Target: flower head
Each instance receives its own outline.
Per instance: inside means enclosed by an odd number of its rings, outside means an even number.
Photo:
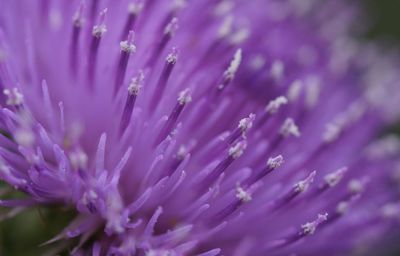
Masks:
[[[61,250],[66,250],[70,239],[79,238],[71,253],[86,255],[284,255],[296,252],[307,254],[348,253],[380,241],[367,233],[371,231],[383,236],[388,233],[393,219],[398,219],[398,202],[394,198],[396,191],[386,186],[400,148],[373,141],[385,124],[381,113],[389,115],[380,98],[368,97],[364,76],[375,70],[373,65],[360,64],[356,61],[363,53],[363,48],[352,41],[347,35],[348,14],[342,5],[325,5],[343,11],[340,19],[324,19],[318,12],[325,13],[327,7],[315,8],[317,1],[302,5],[295,1],[244,1],[238,0],[208,1],[111,1],[87,1],[77,4],[73,1],[6,1],[0,13],[0,54],[0,86],[4,93],[1,99],[0,179],[26,195],[23,199],[5,199],[0,201],[1,206],[13,209],[53,205],[71,208],[77,215],[50,243],[59,242]],[[351,43],[360,53],[337,51],[343,42]],[[348,239],[339,239],[345,231]]]

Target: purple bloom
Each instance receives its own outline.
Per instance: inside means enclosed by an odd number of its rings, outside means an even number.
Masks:
[[[398,196],[399,168],[395,168],[400,146],[397,137],[388,136],[375,140],[390,119],[394,119],[398,111],[392,111],[397,100],[390,90],[398,87],[394,60],[382,57],[376,48],[360,46],[348,36],[348,26],[357,14],[357,9],[334,1],[322,5],[319,1],[230,0],[166,1],[162,0],[132,1],[23,1],[3,0],[0,12],[0,87],[5,91],[0,100],[2,110],[0,116],[0,178],[12,187],[27,194],[24,199],[1,199],[0,205],[9,208],[9,216],[28,207],[54,205],[76,209],[76,218],[49,243],[58,242],[61,250],[67,250],[71,239],[78,238],[71,251],[77,255],[197,255],[202,256],[225,255],[339,255],[364,252],[384,245],[383,240],[388,241],[400,216],[400,202]]]

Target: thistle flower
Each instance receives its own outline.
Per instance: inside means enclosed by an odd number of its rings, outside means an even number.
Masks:
[[[76,218],[46,244],[59,243],[58,250],[68,250],[75,255],[238,255],[312,255],[319,254],[340,255],[377,248],[391,232],[400,215],[395,165],[400,148],[397,137],[375,138],[386,124],[382,96],[371,94],[365,78],[373,75],[385,81],[395,81],[393,73],[375,75],[372,62],[358,62],[365,51],[348,37],[347,28],[353,13],[339,4],[322,5],[316,1],[226,1],[98,1],[17,1],[5,0],[0,11],[0,84],[4,93],[1,99],[0,178],[11,186],[3,191],[4,195],[15,189],[24,192],[25,198],[0,200],[0,205],[9,209],[4,218],[34,206],[60,206],[74,209]],[[327,19],[319,15],[329,8],[341,9],[340,19]],[[77,242],[69,249],[70,239]]]

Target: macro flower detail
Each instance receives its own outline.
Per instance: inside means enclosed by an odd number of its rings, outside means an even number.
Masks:
[[[1,219],[9,218],[27,209],[40,206],[71,210],[74,217],[62,231],[42,243],[53,254],[90,255],[203,256],[226,255],[346,255],[384,247],[398,222],[400,210],[398,198],[400,141],[396,136],[378,136],[398,114],[388,110],[384,95],[370,96],[375,87],[368,78],[377,68],[371,63],[359,61],[368,50],[349,36],[346,5],[326,3],[345,17],[329,18],[320,16],[328,10],[315,0],[304,6],[299,1],[245,0],[152,0],[20,1],[4,0],[0,12],[0,86],[3,94],[0,98],[0,179],[5,183],[0,192]],[[338,45],[349,43],[358,51],[339,52]],[[384,73],[389,78],[395,77],[396,66]],[[21,198],[12,197],[13,191],[23,192]]]

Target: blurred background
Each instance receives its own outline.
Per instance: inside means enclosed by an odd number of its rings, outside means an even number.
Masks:
[[[38,246],[55,235],[64,227],[73,216],[72,212],[59,214],[59,212],[51,209],[32,209],[17,215],[15,218],[0,222],[0,256],[26,256],[43,255],[44,247]],[[368,16],[368,21],[371,27],[366,35],[364,35],[366,40],[377,40],[385,42],[388,47],[395,47],[400,49],[400,0],[363,0],[366,12]],[[400,255],[399,251],[395,252],[391,251],[384,255]],[[0,184],[0,189],[2,188],[3,184]],[[398,127],[393,128],[399,131]]]
[[[395,47],[395,46],[400,47],[400,12],[399,14],[400,6],[400,0],[363,0],[368,15],[372,26],[368,34],[368,38],[388,40],[390,44]]]

